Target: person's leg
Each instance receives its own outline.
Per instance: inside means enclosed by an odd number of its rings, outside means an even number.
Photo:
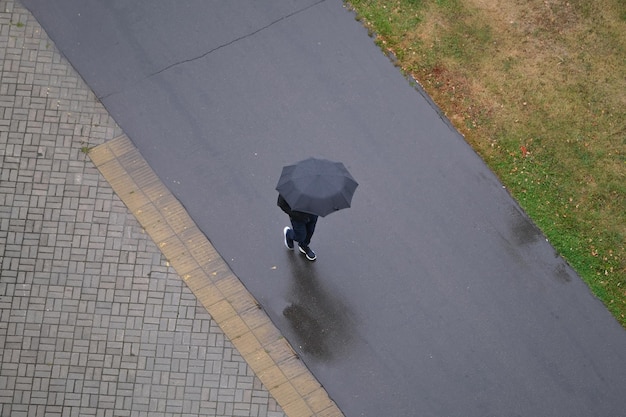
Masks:
[[[300,246],[304,246],[304,242],[306,241],[307,235],[307,227],[306,223],[301,222],[291,219],[292,226],[291,230],[287,232],[287,238],[298,242]]]
[[[314,233],[318,217],[316,216],[312,216],[309,222],[306,223],[306,236],[305,240],[301,246],[308,247],[310,243],[312,237]]]
[[[317,216],[311,218],[309,222],[304,223],[304,222],[295,221],[291,218],[292,228],[285,233],[286,238],[298,242],[299,251],[304,254],[305,254],[308,260],[313,261],[316,259],[316,255],[308,246],[311,238],[314,232],[317,220]]]
[[[311,219],[305,224],[306,234],[305,240],[303,242],[299,242],[299,251],[304,254],[305,254],[308,260],[312,261],[316,260],[316,254],[309,246],[310,241],[314,233],[317,220],[317,216],[309,218]]]

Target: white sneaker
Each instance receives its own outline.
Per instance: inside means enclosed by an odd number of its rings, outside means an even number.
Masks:
[[[293,250],[294,248],[294,242],[293,240],[288,238],[287,235],[290,230],[292,230],[288,227],[285,227],[283,232],[284,236],[284,243],[286,247],[290,250]]]
[[[306,258],[310,261],[312,261],[316,260],[316,254],[308,246],[306,247],[299,246],[299,249],[301,253],[305,254]]]

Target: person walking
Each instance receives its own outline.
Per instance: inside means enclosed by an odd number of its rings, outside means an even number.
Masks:
[[[285,246],[289,249],[294,249],[294,242],[298,242],[298,249],[311,261],[316,260],[316,255],[309,246],[319,216],[323,217],[338,210],[350,207],[352,198],[358,184],[347,170],[343,163],[317,158],[309,158],[292,165],[284,166],[275,189],[279,194],[277,204],[289,217],[292,227],[285,227],[283,231]]]
[[[313,214],[292,210],[290,206],[284,198],[279,193],[277,204],[289,217],[292,227],[286,226],[283,231],[285,245],[289,250],[294,250],[294,242],[297,242],[299,251],[310,261],[316,260],[316,254],[309,246],[310,242],[315,230],[318,216]]]

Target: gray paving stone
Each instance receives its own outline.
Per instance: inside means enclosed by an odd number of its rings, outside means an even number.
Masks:
[[[31,14],[13,0],[0,0],[0,416],[226,416],[283,417],[281,410],[205,310],[194,297],[88,159],[85,150],[123,133],[68,63],[61,56]]]

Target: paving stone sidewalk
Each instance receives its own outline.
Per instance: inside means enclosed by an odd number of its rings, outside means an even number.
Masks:
[[[280,417],[285,415],[229,341],[97,171],[86,154],[90,148],[122,134],[118,126],[59,52],[30,13],[15,1],[0,1],[0,416],[257,416]]]

